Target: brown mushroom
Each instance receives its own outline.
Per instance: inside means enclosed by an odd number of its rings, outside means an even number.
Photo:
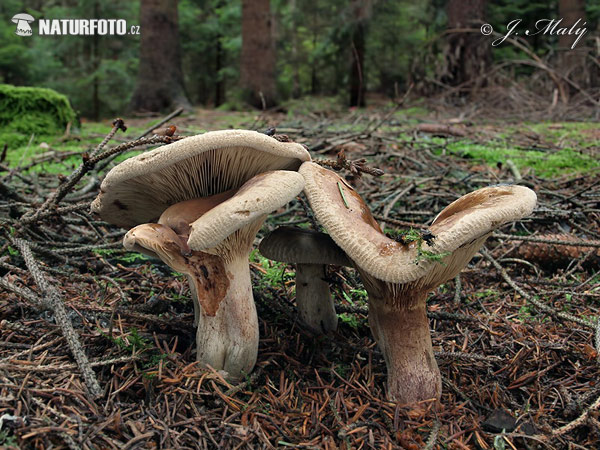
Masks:
[[[310,156],[304,147],[296,143],[280,142],[261,133],[241,130],[226,130],[190,137],[128,159],[111,170],[102,183],[100,193],[92,204],[92,210],[100,214],[103,219],[118,226],[133,228],[123,242],[131,248],[142,248],[188,276],[195,303],[195,320],[197,324],[197,356],[199,361],[226,372],[233,380],[250,371],[255,363],[258,344],[258,323],[252,295],[247,257],[255,235],[267,214],[295,197],[303,187],[303,179],[296,171],[302,162],[310,160]],[[214,225],[218,232],[223,232],[223,224],[227,225],[227,233],[211,245],[204,246],[203,238],[214,239],[210,232],[199,238],[193,238],[193,226],[199,220],[209,228]]]
[[[272,260],[296,264],[296,301],[300,318],[307,325],[315,332],[324,333],[336,330],[338,320],[333,300],[330,294],[326,271],[327,265],[352,266],[351,262],[341,248],[326,234],[313,231],[290,227],[280,227],[269,234],[260,242],[259,249],[262,255]]]
[[[305,192],[317,218],[334,240],[353,261],[360,273],[369,295],[369,324],[386,361],[388,395],[391,400],[408,403],[429,399],[439,399],[441,394],[441,377],[434,357],[426,312],[426,299],[429,292],[458,273],[479,249],[492,231],[506,222],[517,220],[531,213],[536,202],[536,193],[523,186],[497,186],[484,188],[463,196],[448,206],[438,215],[429,229],[432,236],[407,242],[399,242],[384,235],[359,194],[344,180],[336,174],[313,163],[308,162],[302,165],[300,172],[305,178]]]

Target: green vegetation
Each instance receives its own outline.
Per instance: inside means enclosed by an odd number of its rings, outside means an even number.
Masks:
[[[147,262],[150,258],[147,256],[141,253],[135,252],[130,252],[118,258],[119,260],[128,264],[139,263],[137,262],[142,263]]]
[[[418,250],[418,255],[416,261],[417,265],[419,261],[428,260],[438,262],[443,265],[445,265],[442,260],[447,256],[451,255],[451,252],[445,252],[437,253],[430,251],[422,249],[420,244]]]
[[[354,329],[358,329],[360,324],[359,320],[356,314],[344,313],[343,313],[338,315],[338,316],[342,322]]]
[[[534,170],[535,175],[543,177],[555,177],[563,174],[584,172],[600,166],[600,160],[590,155],[584,154],[573,148],[566,148],[558,150],[529,150],[506,146],[497,146],[492,143],[488,145],[477,144],[467,141],[459,141],[446,144],[448,152],[463,158],[471,158],[483,161],[494,168],[498,162],[505,163],[507,159],[511,159],[523,173],[528,169]],[[441,150],[437,150],[436,154],[441,154]]]
[[[0,83],[0,145],[7,145],[10,150],[27,145],[32,137],[39,136],[51,136],[64,133],[67,123],[75,124],[76,116],[66,96],[50,89],[27,87],[18,87]]]
[[[471,160],[476,164],[484,163],[495,169],[498,163],[505,163],[507,159],[511,159],[524,175],[529,171],[540,177],[555,177],[567,174],[576,174],[599,168],[600,164],[598,141],[600,134],[600,125],[584,122],[564,123],[555,124],[543,123],[528,125],[525,130],[521,127],[508,127],[507,131],[498,132],[497,137],[486,142],[476,141],[467,138],[463,139],[434,137],[425,136],[423,140],[415,141],[412,135],[402,132],[398,137],[399,142],[429,149],[437,156],[448,155]],[[529,145],[523,145],[520,141],[521,133],[534,133],[537,139]]]
[[[75,121],[76,116],[68,101],[67,97],[51,89],[32,87],[17,87],[6,84],[0,84],[0,126],[8,128],[16,132],[31,134],[49,134],[63,132],[67,124]]]
[[[414,242],[417,244],[417,255],[414,261],[415,265],[422,261],[427,260],[439,262],[443,264],[442,260],[451,253],[447,252],[436,253],[422,248],[422,243],[429,239],[434,239],[430,232],[429,237],[415,229],[411,228],[407,229],[393,230],[387,233],[388,237],[389,237],[404,245],[408,245]]]
[[[366,303],[368,299],[368,294],[366,290],[364,289],[350,289],[350,294],[354,297],[356,302],[360,304],[366,304]]]
[[[93,251],[96,255],[101,256],[110,256],[116,253],[120,253],[120,249],[94,249]]]
[[[266,287],[272,287],[281,284],[285,285],[285,281],[294,280],[295,276],[295,271],[288,270],[288,266],[286,263],[273,261],[266,258],[259,253],[257,249],[254,249],[250,254],[249,261],[258,264],[266,271],[259,277],[259,286],[262,290]]]
[[[8,430],[0,430],[0,444],[3,448],[8,449],[13,448],[17,449],[19,448],[16,437],[12,435],[9,434]]]
[[[344,291],[340,291],[342,296],[350,305],[354,306],[358,305],[363,306],[367,305],[368,297],[368,292],[364,289],[350,289],[349,294]]]
[[[415,229],[412,228],[408,229],[399,229],[391,230],[387,232],[387,236],[405,245],[414,242],[422,242],[423,239],[420,232]]]
[[[129,330],[129,335],[126,337],[112,337],[105,334],[105,336],[121,349],[130,353],[137,351],[143,351],[147,350],[153,346],[150,341],[140,335],[137,329],[133,328]]]

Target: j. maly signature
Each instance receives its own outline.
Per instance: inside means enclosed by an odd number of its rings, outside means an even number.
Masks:
[[[582,19],[578,19],[575,23],[569,27],[565,26],[561,26],[562,18],[558,19],[540,19],[535,22],[535,30],[524,29],[524,36],[534,36],[539,34],[548,35],[575,35],[577,37],[570,47],[574,50],[575,47],[587,31],[586,22],[581,23]],[[522,19],[515,19],[508,23],[507,28],[507,33],[503,36],[493,41],[491,45],[497,46],[503,43],[508,37],[520,35],[518,28],[522,21]]]

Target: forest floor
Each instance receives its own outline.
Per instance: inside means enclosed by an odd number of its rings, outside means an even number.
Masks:
[[[422,107],[345,110],[313,103],[292,105],[284,112],[262,114],[200,110],[169,120],[183,136],[228,127],[263,130],[276,125],[277,132],[307,145],[315,159],[335,159],[342,149],[350,160],[362,158],[386,173],[380,177],[345,173],[387,230],[426,226],[442,208],[463,194],[490,184],[519,182],[536,190],[539,202],[532,216],[497,230],[458,278],[447,282],[429,296],[428,307],[434,348],[443,379],[441,404],[398,405],[385,400],[385,364],[368,328],[366,293],[354,269],[332,267],[330,277],[340,319],[338,332],[317,337],[298,321],[294,301],[294,266],[268,261],[253,251],[251,265],[261,335],[257,366],[243,384],[231,385],[217,373],[196,366],[192,305],[186,279],[163,265],[121,249],[122,231],[89,215],[89,203],[96,195],[104,173],[103,162],[79,170],[82,176],[72,189],[66,189],[85,152],[89,159],[112,125],[84,122],[79,133],[18,149],[8,149],[0,167],[0,218],[2,226],[0,261],[0,445],[4,448],[125,448],[407,448],[497,449],[536,448],[597,448],[600,440],[600,270],[600,125],[585,122],[531,123],[464,117],[459,110],[439,113]],[[279,225],[312,226],[308,213],[297,199],[270,217],[256,240]],[[93,373],[80,372],[58,320],[62,305],[89,358]],[[151,118],[125,118],[127,133],[118,132],[107,148],[131,141],[159,121]],[[41,206],[59,186],[64,197],[58,205]]]

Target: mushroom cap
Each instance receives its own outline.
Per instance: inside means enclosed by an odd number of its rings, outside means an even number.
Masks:
[[[173,204],[186,200],[214,195],[232,189],[237,189],[256,174],[272,170],[297,170],[301,163],[310,160],[310,155],[304,146],[296,143],[280,142],[273,138],[254,131],[238,130],[223,130],[190,137],[129,158],[112,169],[106,176],[100,188],[100,193],[92,204],[92,211],[99,213],[104,220],[122,227],[129,228],[141,223],[156,222],[163,211]]]
[[[451,252],[439,263],[429,258],[418,260],[418,243],[403,244],[385,236],[362,199],[349,184],[335,173],[311,162],[305,162],[298,172],[306,179],[305,192],[317,218],[334,240],[347,254],[361,270],[381,281],[396,283],[408,283],[429,275],[424,287],[442,282],[458,273],[480,247],[492,230],[507,222],[519,219],[531,213],[536,203],[536,194],[528,188],[516,185],[493,186],[480,189],[464,196],[449,205],[437,216],[430,228],[435,237],[431,245],[423,241],[420,249],[437,254]]]
[[[259,246],[259,250],[262,255],[272,260],[291,263],[302,264],[328,264],[344,266],[352,266],[352,263],[344,252],[333,240],[329,235],[320,232],[293,227],[280,227],[267,235],[261,242]]]
[[[182,272],[186,272],[185,268],[187,264],[181,252],[182,249],[180,239],[171,228],[158,224],[143,224],[133,228],[126,233],[123,239],[123,245],[126,250],[138,252],[154,258],[160,259],[175,270]]]
[[[281,170],[260,173],[249,180],[231,197],[208,211],[192,223],[188,241],[190,248],[194,250],[207,250],[215,247],[236,231],[241,229],[254,222],[264,220],[265,215],[287,203],[302,191],[304,184],[304,178],[297,172]]]
[[[26,13],[21,13],[14,15],[11,20],[13,23],[17,23],[20,20],[24,20],[28,22],[31,22],[35,20],[34,17]]]

